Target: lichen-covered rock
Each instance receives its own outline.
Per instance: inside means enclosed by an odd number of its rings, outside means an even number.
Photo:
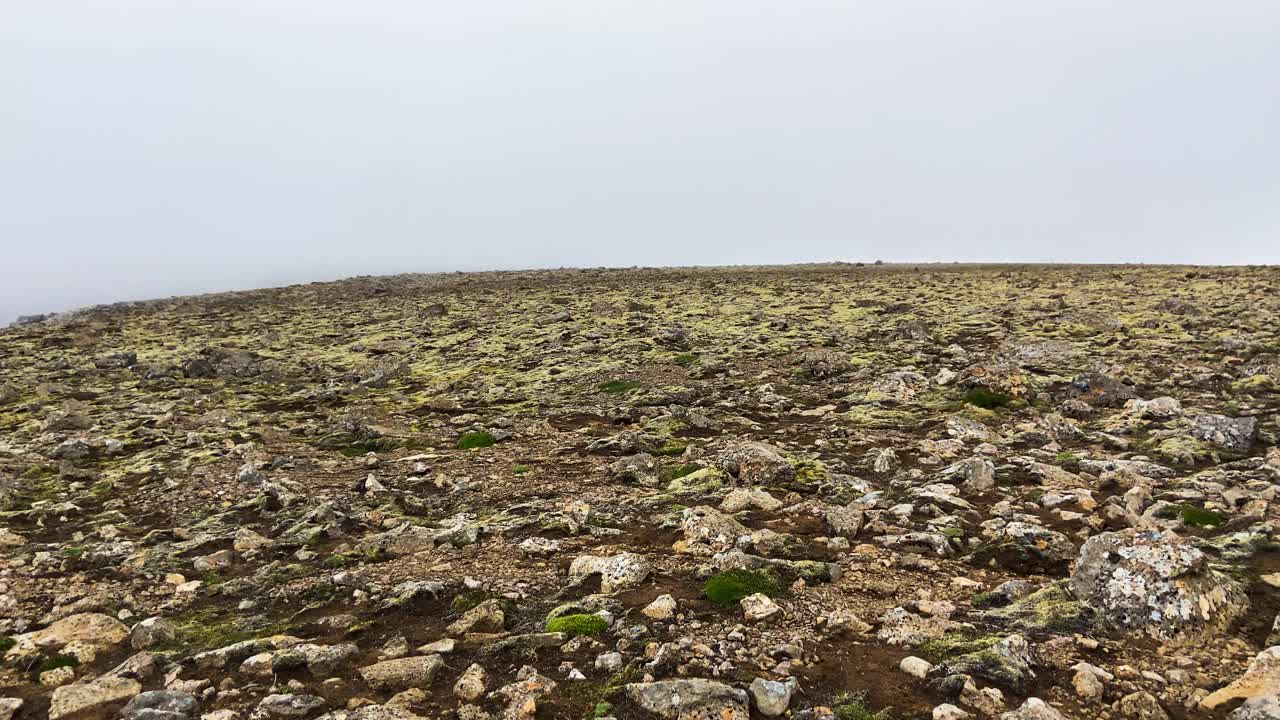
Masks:
[[[1237,583],[1209,566],[1208,558],[1188,541],[1169,531],[1141,531],[1130,529],[1094,536],[1084,543],[1070,579],[1071,592],[1078,599],[1094,608],[1103,624],[1115,630],[1144,633],[1163,641],[1194,640],[1209,632],[1221,631],[1249,608],[1248,599]]]
[[[113,676],[105,676],[88,683],[77,683],[56,688],[52,694],[48,716],[49,720],[104,720],[114,716],[114,713],[140,692],[142,688],[139,682],[133,679]]]
[[[1039,698],[1032,697],[1026,699],[1019,708],[1004,713],[999,716],[999,720],[1067,720],[1065,716],[1060,712]]]
[[[706,505],[685,509],[681,516],[681,525],[684,535],[684,541],[676,545],[677,552],[708,555],[733,547],[740,536],[749,535],[751,531],[731,516]]]
[[[673,679],[647,683],[636,683],[625,685],[623,689],[627,698],[642,710],[668,720],[745,720],[749,717],[746,692],[719,682],[703,679]]]
[[[960,674],[982,679],[998,686],[1021,693],[1025,690],[1036,676],[1034,671],[1030,645],[1022,635],[1016,634],[1007,637],[984,649],[958,656],[934,666],[929,672],[930,677],[940,678]]]
[[[1195,417],[1190,432],[1192,437],[1209,442],[1234,452],[1249,452],[1257,433],[1257,418],[1253,417],[1232,418],[1224,415],[1204,414]]]
[[[408,657],[384,661],[360,668],[359,673],[367,684],[380,690],[399,691],[415,687],[425,687],[430,685],[436,674],[443,666],[442,658],[438,655]]]
[[[993,560],[999,565],[1018,572],[1052,574],[1065,569],[1076,554],[1076,547],[1065,535],[1042,526],[1024,522],[1009,522],[999,532],[974,555],[980,561]]]
[[[51,654],[70,645],[91,648],[97,652],[123,643],[130,635],[129,629],[117,619],[98,613],[79,613],[57,620],[45,628],[13,637],[14,644],[6,653],[7,657],[19,657],[42,653]]]
[[[651,565],[645,556],[635,553],[625,552],[607,557],[586,555],[576,558],[570,566],[569,573],[571,579],[580,580],[597,574],[601,575],[601,592],[606,593],[636,587],[647,578],[651,570]]]
[[[777,485],[793,482],[796,478],[796,473],[791,463],[774,448],[764,443],[748,442],[734,445],[722,452],[718,458],[719,467],[741,483],[749,485]]]

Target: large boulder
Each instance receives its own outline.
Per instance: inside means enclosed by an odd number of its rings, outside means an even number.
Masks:
[[[105,676],[88,683],[77,683],[56,688],[52,694],[48,716],[49,720],[105,720],[114,716],[117,711],[141,691],[141,686],[138,681],[128,678],[112,676]]]
[[[1239,585],[1223,574],[1212,569],[1205,555],[1186,540],[1169,531],[1142,531],[1129,529],[1095,536],[1084,543],[1070,579],[1070,590],[1078,600],[1093,607],[1104,625],[1116,630],[1143,633],[1162,641],[1193,641],[1206,633],[1221,630],[1249,609],[1248,599]]]
[[[1062,533],[1031,523],[1017,521],[1008,523],[974,554],[979,561],[994,560],[997,564],[1017,572],[1053,574],[1066,569],[1076,552],[1075,545]]]
[[[673,679],[647,683],[636,683],[625,685],[624,690],[628,699],[642,710],[668,720],[747,720],[749,713],[746,692],[722,683],[704,679]]]
[[[1195,417],[1190,432],[1193,437],[1212,443],[1234,452],[1248,452],[1252,446],[1257,430],[1257,419],[1253,417],[1234,418],[1222,415],[1204,414]]]
[[[608,593],[638,586],[651,573],[651,564],[642,554],[624,552],[613,556],[603,557],[588,555],[580,556],[573,561],[569,570],[570,579],[581,580],[597,574],[601,576],[601,592]]]
[[[749,442],[734,445],[720,454],[718,461],[720,468],[744,484],[751,485],[775,485],[793,482],[797,478],[792,464],[774,448],[764,443]]]
[[[65,617],[42,629],[13,637],[14,644],[6,653],[6,657],[22,657],[40,653],[49,654],[66,649],[67,654],[74,654],[71,649],[84,648],[94,652],[105,650],[119,645],[130,637],[129,628],[116,619],[102,613],[81,613]]]

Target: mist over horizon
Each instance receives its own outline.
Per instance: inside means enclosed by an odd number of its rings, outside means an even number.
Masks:
[[[567,267],[777,264],[833,261],[1280,264],[1280,94],[1273,88],[1280,57],[1280,4],[1257,2],[1053,2],[1037,5],[997,0],[963,8],[946,2],[662,3],[639,6],[554,0],[534,6],[509,0],[468,3],[235,2],[176,5],[149,0],[102,4],[78,0],[0,8],[0,243],[0,325],[20,316],[115,302],[395,273]]]

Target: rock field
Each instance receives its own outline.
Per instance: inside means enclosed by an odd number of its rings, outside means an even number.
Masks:
[[[498,719],[841,720],[1280,719],[1280,689],[1280,270],[1265,267],[826,265],[750,268],[579,270],[393,276],[107,306],[21,320],[0,335],[0,720],[331,720]]]

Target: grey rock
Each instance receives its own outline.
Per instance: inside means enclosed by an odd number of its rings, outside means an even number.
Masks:
[[[634,683],[622,687],[627,698],[641,709],[669,720],[692,720],[700,718],[726,720],[745,720],[749,717],[747,693],[722,683],[704,679],[672,679],[646,683]]]

